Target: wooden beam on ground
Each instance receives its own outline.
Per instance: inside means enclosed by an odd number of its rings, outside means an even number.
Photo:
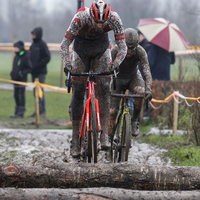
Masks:
[[[83,200],[89,199],[98,200],[113,200],[111,199],[120,200],[150,200],[155,199],[164,200],[168,199],[185,200],[200,200],[200,191],[148,191],[128,190],[124,189],[106,188],[92,188],[70,189],[54,189],[56,188],[48,189],[26,189],[4,188],[0,188],[0,192],[1,200],[8,199],[12,200],[17,199],[29,200],[34,199],[53,200],[57,199],[78,200],[82,199]]]
[[[118,163],[106,164],[102,163],[92,164],[85,163],[73,164],[68,163],[58,164],[46,164],[33,166],[29,165],[29,166],[21,164],[9,164],[3,165],[1,162],[0,166],[1,170],[0,175],[0,187],[37,188],[78,188],[101,187],[110,187],[137,190],[200,190],[200,167],[178,167],[146,166],[124,163]]]

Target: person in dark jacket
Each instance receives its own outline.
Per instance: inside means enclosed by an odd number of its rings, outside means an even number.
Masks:
[[[150,44],[143,34],[142,35],[142,31],[141,33],[138,29],[135,30],[137,31],[139,38],[139,45],[143,47],[145,50],[148,55],[149,48],[150,46]],[[143,71],[140,63],[138,66],[144,80],[145,80],[145,75],[144,77]]]
[[[38,78],[40,83],[45,83],[45,80],[47,72],[47,65],[50,60],[50,53],[47,46],[46,42],[42,40],[43,33],[43,29],[41,27],[37,27],[31,31],[33,42],[30,48],[30,57],[33,68],[32,71],[32,82],[34,82],[36,77],[37,78]],[[43,98],[41,99],[39,99],[39,108],[40,116],[45,117],[46,115],[45,96],[43,90]],[[33,114],[28,117],[35,117],[35,113],[33,113]]]
[[[27,82],[27,74],[31,72],[32,66],[30,61],[29,54],[24,48],[24,44],[23,41],[19,41],[15,43],[14,44],[15,49],[14,47],[15,54],[16,54],[14,58],[12,70],[10,74],[12,80],[17,81],[23,82]],[[25,107],[25,86],[16,84],[14,84],[14,97],[16,105],[15,106],[15,111],[14,115],[10,116],[12,118],[22,118],[24,117]]]
[[[147,54],[149,49],[150,45],[150,44],[143,34],[142,32],[137,29],[136,28],[139,38],[139,42],[140,46],[142,46],[145,50]]]
[[[170,80],[170,64],[174,64],[175,62],[175,56],[174,52],[169,52],[166,50],[152,43],[151,43],[148,54],[148,58],[150,67],[153,80],[157,79],[158,80]]]

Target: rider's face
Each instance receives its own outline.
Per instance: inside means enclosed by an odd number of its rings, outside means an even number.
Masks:
[[[128,50],[127,48],[127,53],[126,57],[131,57],[134,53],[137,47],[137,45],[133,47],[128,45],[127,43]]]
[[[102,30],[106,23],[107,22],[102,23],[99,23],[95,22],[93,18],[92,19],[92,23],[95,29],[98,30]]]

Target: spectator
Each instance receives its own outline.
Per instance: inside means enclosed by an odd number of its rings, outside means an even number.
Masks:
[[[27,82],[27,74],[30,73],[32,68],[28,52],[24,50],[24,43],[23,41],[19,41],[15,43],[14,44],[14,50],[15,54],[16,54],[14,58],[12,70],[10,74],[12,80],[17,81],[23,82]],[[14,84],[14,91],[15,107],[15,111],[14,115],[10,116],[12,118],[23,118],[24,116],[24,112],[26,111],[25,106],[25,86],[23,85]]]
[[[158,80],[170,80],[170,64],[174,64],[175,62],[175,56],[174,52],[169,52],[166,50],[156,45],[151,43],[148,54],[148,58],[150,67],[153,80],[157,79]]]
[[[149,46],[150,48],[150,43],[148,41],[142,33],[143,32],[141,32],[137,29],[136,29],[139,36],[139,42],[140,46],[142,46],[148,54]]]
[[[35,78],[38,78],[40,83],[45,83],[45,80],[47,72],[47,65],[50,60],[50,53],[47,46],[46,42],[42,40],[43,31],[41,27],[38,27],[31,31],[33,42],[30,48],[30,57],[32,64],[33,68],[32,73],[32,82],[34,82]],[[39,102],[39,109],[40,115],[41,117],[45,117],[46,115],[45,96],[43,90],[43,96],[42,100],[40,97]],[[35,117],[35,112],[31,115],[28,116],[30,117]]]
[[[148,49],[149,51],[150,44],[143,34],[142,35],[142,31],[141,33],[138,29],[135,30],[137,31],[139,38],[139,45],[143,47],[148,55]],[[145,80],[145,77],[143,73],[142,66],[141,68],[141,63],[139,63],[138,67],[141,73],[144,80]]]

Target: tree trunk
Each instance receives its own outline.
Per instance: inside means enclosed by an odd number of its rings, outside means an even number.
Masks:
[[[38,188],[77,188],[100,187],[106,187],[121,188],[137,190],[195,190],[200,189],[200,167],[169,167],[147,166],[142,166],[125,163],[119,164],[101,164],[103,163],[91,164],[84,163],[76,164],[67,164],[48,164],[32,166],[23,166],[22,164],[16,165],[14,164],[0,165],[1,169],[0,178],[0,187]]]
[[[185,200],[200,200],[200,192],[198,191],[148,191],[128,190],[124,189],[106,188],[93,188],[71,189],[22,189],[8,188],[4,189],[0,188],[0,194],[1,200],[14,200],[18,199],[29,200],[35,199],[50,200],[60,199],[65,200],[63,199],[72,200],[85,200],[89,199],[98,200],[113,200],[111,199],[120,200],[150,200],[155,199],[164,200],[168,199]]]

